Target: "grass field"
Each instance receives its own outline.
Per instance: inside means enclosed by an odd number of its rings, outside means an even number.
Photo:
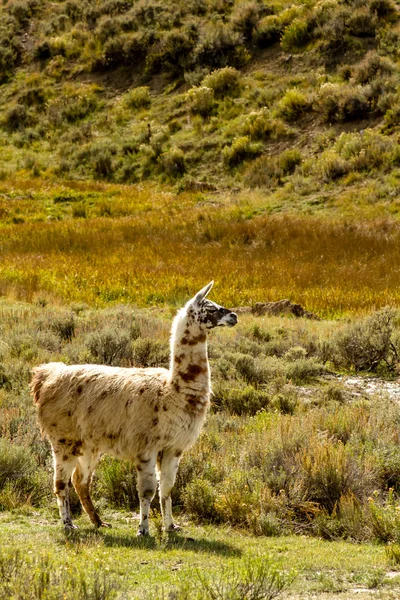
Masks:
[[[288,298],[323,316],[372,310],[387,305],[399,305],[400,274],[398,269],[400,228],[396,219],[382,216],[379,210],[369,219],[357,220],[337,209],[329,216],[301,214],[289,205],[275,215],[267,200],[249,196],[190,194],[177,195],[151,187],[123,186],[85,183],[53,184],[38,180],[16,181],[0,183],[2,217],[0,231],[2,260],[0,266],[0,289],[3,294],[30,301],[46,298],[60,302],[82,302],[102,306],[108,303],[129,302],[139,306],[158,305],[180,305],[192,291],[212,279],[216,279],[216,290],[221,302],[231,306],[250,305],[256,302]]]
[[[138,539],[133,535],[131,515],[122,512],[111,515],[113,529],[108,532],[97,532],[88,527],[85,518],[78,521],[82,529],[73,536],[65,536],[53,515],[46,511],[29,511],[0,514],[0,568],[2,575],[0,593],[3,598],[63,598],[67,599],[156,598],[205,598],[210,599],[273,598],[282,587],[280,597],[290,599],[319,598],[329,600],[337,597],[348,598],[394,600],[400,592],[400,574],[394,571],[382,546],[367,544],[360,546],[344,542],[329,542],[297,536],[285,536],[277,538],[255,538],[247,533],[225,528],[184,524],[183,532],[165,541],[153,529],[154,537],[147,540]],[[256,591],[261,573],[264,578],[264,588]],[[248,595],[244,596],[246,582],[250,583]]]

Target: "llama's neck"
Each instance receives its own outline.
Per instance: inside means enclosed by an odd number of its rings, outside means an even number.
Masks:
[[[171,363],[170,368],[171,380],[177,391],[194,395],[202,396],[208,394],[210,390],[210,377],[208,360],[207,355],[207,333],[204,327],[194,322],[188,314],[186,309],[182,309],[175,318],[172,329],[171,344]]]

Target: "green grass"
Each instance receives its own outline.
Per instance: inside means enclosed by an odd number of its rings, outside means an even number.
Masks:
[[[400,589],[400,576],[394,577],[383,547],[369,544],[357,545],[346,542],[329,542],[297,536],[286,536],[275,538],[255,538],[247,533],[220,527],[201,527],[185,522],[183,532],[162,540],[153,527],[153,536],[147,540],[136,539],[131,516],[122,512],[110,515],[113,527],[111,531],[96,531],[88,527],[85,518],[77,520],[82,529],[73,535],[64,535],[58,522],[49,512],[28,510],[24,512],[2,513],[0,517],[0,533],[1,555],[7,556],[19,553],[20,560],[36,565],[36,571],[47,562],[55,576],[67,575],[77,581],[85,579],[90,589],[94,581],[99,580],[111,593],[104,598],[112,597],[113,587],[118,598],[165,598],[174,589],[181,592],[183,597],[194,597],[201,587],[200,578],[204,578],[215,588],[218,582],[234,572],[244,576],[248,562],[268,561],[281,573],[289,573],[288,581],[292,580],[282,595],[286,598],[308,598],[313,594],[327,599],[336,597],[339,591],[348,597],[358,589],[365,588],[365,593],[357,593],[357,598],[368,598],[372,592],[380,598],[394,598]],[[188,588],[193,592],[190,596],[183,595],[183,591]],[[31,598],[40,597],[32,592]],[[203,589],[203,597],[209,597]]]

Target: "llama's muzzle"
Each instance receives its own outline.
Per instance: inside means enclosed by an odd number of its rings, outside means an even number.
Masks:
[[[238,318],[236,313],[232,312],[227,316],[227,322],[228,326],[235,326],[238,322]]]

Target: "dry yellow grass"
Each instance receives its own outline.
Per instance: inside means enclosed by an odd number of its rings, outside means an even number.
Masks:
[[[352,222],[343,218],[299,216],[290,213],[246,218],[243,203],[218,197],[212,201],[202,196],[185,194],[180,196],[132,186],[108,186],[100,184],[68,184],[68,195],[78,194],[73,202],[56,203],[53,198],[66,193],[63,187],[44,183],[29,187],[31,198],[25,198],[20,183],[17,197],[9,190],[0,207],[14,210],[14,219],[4,218],[0,228],[1,259],[0,270],[0,293],[28,300],[47,296],[64,302],[83,301],[97,305],[113,302],[131,302],[138,305],[159,304],[180,304],[195,289],[211,279],[216,279],[218,299],[229,305],[241,305],[287,297],[322,315],[368,310],[388,304],[400,304],[400,227],[396,221],[386,219]],[[73,218],[78,203],[88,218]],[[16,218],[19,213],[25,220]]]

